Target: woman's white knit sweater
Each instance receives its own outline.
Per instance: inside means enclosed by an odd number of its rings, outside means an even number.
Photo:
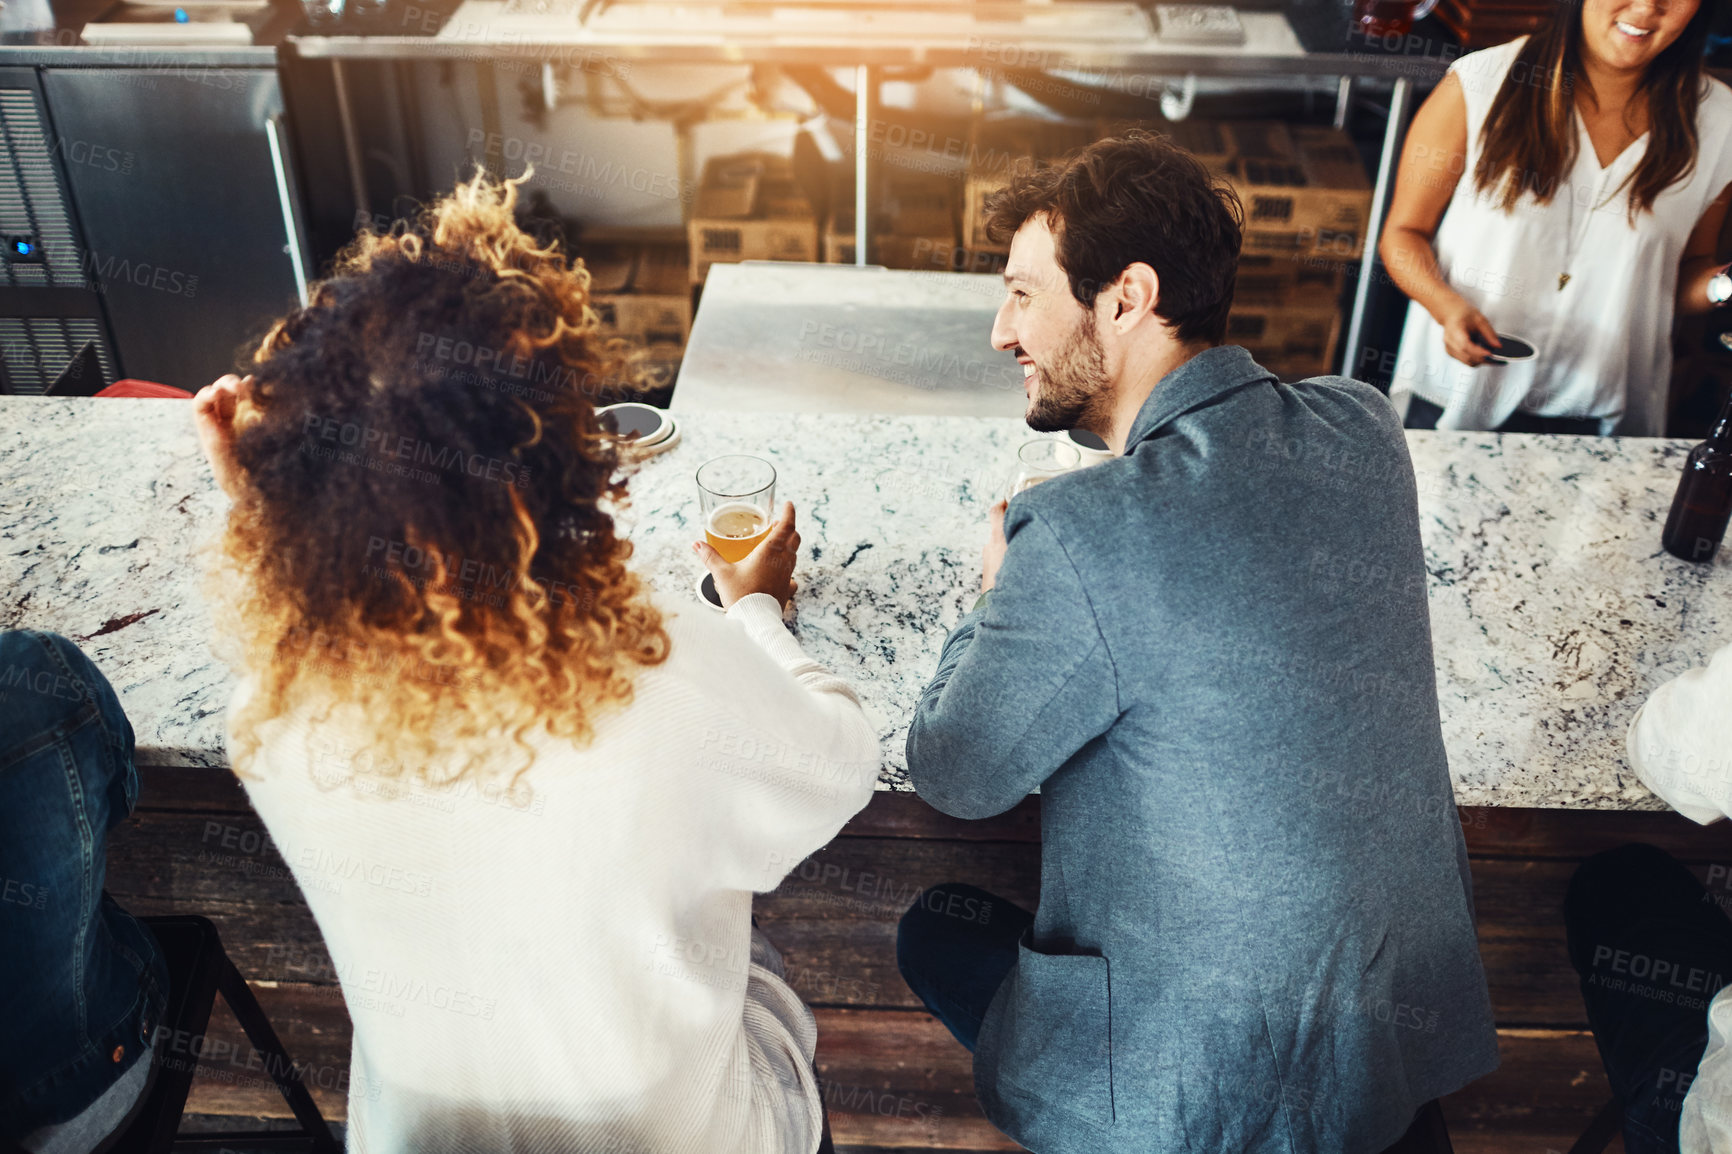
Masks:
[[[595,742],[584,748],[540,737],[537,761],[514,792],[495,784],[413,788],[352,770],[364,720],[343,709],[315,729],[303,710],[267,723],[246,790],[314,912],[332,961],[303,959],[308,980],[338,980],[354,1026],[349,1104],[349,1149],[367,1154],[538,1151],[572,1154],[809,1154],[818,1146],[820,1101],[811,1066],[816,1029],[750,924],[751,893],[771,890],[869,800],[880,761],[875,731],[850,688],[806,657],[783,625],[777,602],[763,593],[744,598],[725,615],[663,606],[673,647],[667,663],[636,673],[633,703],[597,721]]]

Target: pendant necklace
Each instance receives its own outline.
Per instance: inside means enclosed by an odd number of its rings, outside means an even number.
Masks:
[[[1562,292],[1573,276],[1568,270],[1580,248],[1595,213],[1606,206],[1602,199],[1604,186],[1634,145],[1632,140],[1607,167],[1601,170],[1594,184],[1591,208],[1583,214],[1579,226],[1575,220],[1579,206],[1573,191],[1573,182],[1565,181],[1565,188],[1570,194],[1570,213],[1569,236],[1563,262],[1565,270],[1558,275],[1557,290]],[[1578,109],[1576,117],[1580,139],[1578,143],[1578,158],[1582,148],[1593,149],[1593,143]],[[1619,182],[1616,188],[1622,188],[1624,182]]]
[[[1581,206],[1574,194],[1573,182],[1566,181],[1564,190],[1569,199],[1569,216],[1568,239],[1563,256],[1564,271],[1560,271],[1557,280],[1557,290],[1562,292],[1573,276],[1568,270],[1580,248],[1593,217],[1593,213],[1598,210],[1602,185],[1607,174],[1602,171],[1593,188],[1592,208],[1585,212],[1580,212]],[[1582,219],[1577,220],[1578,213]]]

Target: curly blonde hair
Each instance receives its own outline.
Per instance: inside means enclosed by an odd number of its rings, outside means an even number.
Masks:
[[[670,641],[607,511],[625,499],[615,448],[598,429],[593,398],[632,380],[620,344],[599,338],[585,268],[529,237],[513,220],[518,182],[493,183],[480,173],[387,234],[360,233],[301,306],[274,325],[251,356],[252,387],[237,413],[235,455],[244,480],[209,569],[207,587],[221,635],[237,647],[232,659],[255,684],[232,718],[231,762],[242,777],[260,750],[259,726],[305,702],[321,706],[320,722],[340,703],[358,707],[368,730],[356,756],[372,773],[441,785],[505,770],[514,780],[535,761],[528,737],[541,730],[581,745],[593,739],[595,716],[631,701],[634,671],[666,660]]]

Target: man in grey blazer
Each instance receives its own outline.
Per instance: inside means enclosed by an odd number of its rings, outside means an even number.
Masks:
[[[992,341],[1024,364],[1030,427],[1096,431],[1116,456],[1034,487],[995,507],[979,600],[948,637],[907,739],[909,774],[920,795],[945,814],[980,819],[1007,810],[1039,786],[1043,837],[1040,906],[1033,916],[973,886],[940,886],[923,894],[902,920],[897,955],[908,984],[975,1054],[975,1089],[989,1119],[1037,1154],[1198,1151],[1213,1154],[1375,1154],[1437,1118],[1431,1102],[1497,1067],[1497,1043],[1474,931],[1469,872],[1440,730],[1413,472],[1398,418],[1375,389],[1337,376],[1284,384],[1224,338],[1241,238],[1238,200],[1191,156],[1156,136],[1101,140],[1067,163],[1016,179],[991,205],[991,228],[1013,240]]]

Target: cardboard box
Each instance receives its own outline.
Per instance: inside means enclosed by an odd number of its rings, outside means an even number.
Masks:
[[[583,245],[579,254],[590,277],[590,306],[597,313],[602,331],[609,335],[618,335],[617,298],[629,290],[636,268],[638,253],[634,245]]]
[[[1309,305],[1319,309],[1333,305],[1339,297],[1344,276],[1344,266],[1337,262],[1242,252],[1239,261],[1234,300],[1235,305],[1281,307]]]
[[[930,236],[910,236],[892,234],[874,239],[876,263],[892,269],[939,272],[952,271],[958,252],[953,232]]]
[[[956,258],[957,180],[924,174],[889,173],[881,176],[874,208],[875,227],[870,262],[896,269],[946,270]],[[831,211],[823,236],[824,260],[828,263],[853,264],[855,256],[855,215],[851,177],[841,173],[832,184]]]
[[[1356,259],[1362,251],[1372,195],[1371,185],[1351,140],[1343,133],[1330,128],[1294,127],[1286,131],[1295,153],[1291,158],[1280,157],[1280,134],[1271,132],[1259,140],[1263,155],[1236,154],[1224,170],[1246,210],[1243,252]],[[1244,137],[1238,125],[1233,129],[1236,147]]]
[[[616,299],[621,334],[651,346],[662,345],[683,349],[689,334],[692,321],[692,293],[686,272],[688,263],[685,252],[679,248],[660,246],[641,250],[630,292]]]
[[[830,209],[823,239],[823,258],[826,263],[851,264],[855,262],[855,196],[852,169],[837,168],[831,175],[829,198]]]
[[[855,264],[855,234],[851,226],[844,231],[827,230],[823,240],[825,263],[850,265]]]
[[[589,275],[591,295],[615,294],[628,291],[635,271],[638,252],[636,246],[624,245],[584,246],[580,254]]]
[[[1235,305],[1229,317],[1226,341],[1246,348],[1258,363],[1288,380],[1331,373],[1341,328],[1341,314],[1337,308],[1269,308]]]
[[[884,174],[878,203],[885,233],[910,237],[929,236],[948,236],[954,238],[958,211],[959,181],[943,175],[892,173]]]
[[[1132,129],[1140,128],[1152,133],[1169,137],[1173,143],[1191,153],[1206,165],[1217,168],[1226,165],[1233,153],[1233,136],[1228,122],[1202,118],[1188,118],[1182,121],[1110,119],[1097,122],[1096,138],[1106,138],[1121,135]]]
[[[694,216],[736,218],[749,217],[757,201],[757,190],[765,175],[767,158],[764,154],[747,153],[713,158],[706,163],[694,208]]]
[[[1091,142],[1096,135],[1095,126],[1051,121],[1019,120],[996,122],[985,127],[976,140],[971,141],[967,157],[969,166],[963,192],[961,237],[965,248],[978,252],[1008,252],[1008,243],[996,243],[985,234],[986,198],[1007,185],[1014,174],[1034,169],[1041,162],[1059,159]]]
[[[1275,120],[1237,120],[1224,123],[1230,140],[1229,159],[1266,163],[1292,162],[1298,158],[1298,150],[1287,122]]]
[[[706,167],[688,227],[690,283],[702,283],[711,263],[751,260],[817,261],[820,250],[819,220],[809,198],[795,180],[790,159],[759,154],[711,158]]]
[[[682,247],[667,245],[593,247],[585,251],[585,263],[591,274],[592,305],[601,319],[603,330],[645,346],[664,345],[683,350],[692,320],[691,291],[687,276],[687,259]],[[622,278],[619,271],[623,267],[630,271]]]
[[[883,231],[874,240],[875,262],[894,269],[947,270],[956,258],[960,181],[946,175],[891,173],[884,178],[881,198]]]
[[[1008,253],[1008,242],[996,242],[987,235],[985,224],[988,214],[986,203],[988,196],[1009,185],[1009,174],[970,174],[966,179],[964,188],[963,227],[962,235],[965,246],[975,251]]]

